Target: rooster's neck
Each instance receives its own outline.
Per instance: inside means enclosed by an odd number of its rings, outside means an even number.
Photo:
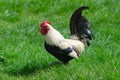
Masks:
[[[44,37],[46,43],[50,45],[55,45],[55,46],[59,45],[60,42],[64,40],[64,38],[58,31],[53,28],[52,27]]]

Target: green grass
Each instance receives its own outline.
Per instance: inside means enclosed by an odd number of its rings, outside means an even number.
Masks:
[[[13,0],[1,0],[0,3],[0,57],[4,58],[5,60],[4,62],[0,62],[0,80],[119,80],[120,78],[119,73],[120,75],[120,31],[119,27],[120,23],[120,8],[119,10],[120,4],[118,0],[62,0],[52,0],[54,1],[48,0]],[[89,19],[94,34],[94,38],[91,42],[91,46],[87,47],[82,55],[79,60],[73,59],[75,60],[70,61],[70,64],[66,65],[57,65],[51,67],[47,65],[52,62],[57,60],[45,51],[43,43],[43,38],[41,34],[39,32],[39,25],[41,21],[47,20],[51,21],[53,26],[61,32],[67,38],[69,38],[69,23],[70,17],[74,10],[82,5],[86,5],[90,7],[90,9],[85,11],[84,11],[83,15],[87,17]]]

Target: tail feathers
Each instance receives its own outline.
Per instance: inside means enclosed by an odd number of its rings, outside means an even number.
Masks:
[[[70,21],[70,27],[71,35],[76,33],[76,30],[77,24],[84,21],[84,22],[88,22],[82,15],[82,11],[86,9],[89,9],[89,7],[85,6],[83,6],[81,7],[76,10],[75,11],[72,15]]]
[[[83,6],[81,7],[76,10],[75,11],[72,15],[70,21],[70,29],[72,37],[73,35],[77,36],[80,41],[86,40],[87,41],[83,41],[87,43],[87,45],[90,45],[89,40],[93,39],[92,38],[92,32],[90,26],[90,24],[87,19],[83,16],[82,15],[82,11],[90,8],[87,6]]]

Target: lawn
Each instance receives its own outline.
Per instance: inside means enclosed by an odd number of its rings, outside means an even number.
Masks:
[[[9,0],[0,0],[0,58],[4,59],[4,62],[0,61],[0,80],[120,80],[120,36],[120,2],[117,0],[62,0]],[[90,9],[83,12],[83,15],[86,16],[89,21],[90,21],[94,36],[93,40],[91,41],[91,45],[85,48],[85,50],[81,56],[79,60],[75,59],[71,61],[68,65],[60,65],[48,66],[51,62],[55,61],[59,61],[57,59],[53,57],[45,51],[43,43],[43,38],[39,31],[39,26],[41,21],[47,20],[51,21],[52,25],[67,38],[69,38],[70,33],[69,24],[70,18],[75,9],[76,9],[84,5],[88,6],[91,8]]]

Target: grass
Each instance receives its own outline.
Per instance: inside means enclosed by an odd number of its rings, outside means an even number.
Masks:
[[[120,33],[119,24],[120,22],[119,17],[120,17],[119,13],[120,11],[119,6],[120,8],[120,3],[116,0],[98,0],[100,1],[92,0],[59,0],[61,1],[55,0],[54,1],[48,0],[47,1],[41,0],[26,0],[28,1],[22,0],[1,0],[0,3],[0,58],[4,58],[5,60],[4,62],[0,62],[0,80],[119,80],[120,78],[119,73],[120,75],[120,41],[119,43],[120,37],[119,38]],[[67,38],[69,38],[69,23],[70,17],[74,10],[82,5],[86,5],[90,7],[90,9],[86,11],[84,11],[83,15],[86,16],[89,20],[94,34],[94,38],[91,42],[91,46],[87,47],[82,55],[79,60],[74,59],[67,65],[57,65],[51,67],[47,65],[52,62],[57,60],[45,51],[43,43],[43,38],[41,34],[39,32],[39,23],[45,20],[49,20],[51,21],[53,26],[61,32]]]

